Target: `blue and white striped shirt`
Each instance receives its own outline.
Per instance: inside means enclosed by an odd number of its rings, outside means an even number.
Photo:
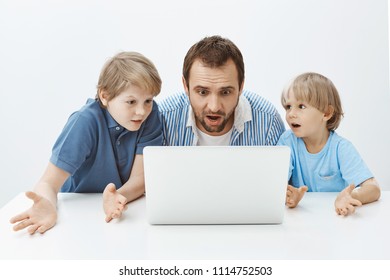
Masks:
[[[235,116],[232,134],[230,140],[230,146],[249,146],[276,145],[281,135],[286,130],[280,116],[276,109],[271,103],[255,93],[244,90],[240,97],[238,104],[234,112]],[[188,97],[185,93],[181,93],[167,97],[163,101],[158,102],[163,128],[164,145],[169,146],[189,146],[198,145],[198,137],[193,112]]]

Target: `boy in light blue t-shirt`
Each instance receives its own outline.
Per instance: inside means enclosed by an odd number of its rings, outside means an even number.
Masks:
[[[305,73],[295,78],[283,92],[282,97],[282,104],[286,111],[286,120],[291,129],[283,134],[280,138],[278,144],[289,146],[291,150],[291,158],[289,176],[289,183],[287,188],[286,205],[292,208],[296,207],[306,191],[339,192],[335,202],[335,209],[338,215],[346,215],[351,214],[355,211],[355,207],[378,200],[380,196],[380,189],[377,182],[352,144],[347,140],[339,136],[335,131],[339,124],[343,113],[340,98],[336,88],[328,78],[316,73]]]

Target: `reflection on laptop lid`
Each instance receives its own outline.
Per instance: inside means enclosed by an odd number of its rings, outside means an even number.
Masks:
[[[267,224],[282,223],[285,209],[285,201],[290,155],[290,149],[285,146],[151,146],[144,148],[144,163],[147,215],[149,223],[154,224]]]

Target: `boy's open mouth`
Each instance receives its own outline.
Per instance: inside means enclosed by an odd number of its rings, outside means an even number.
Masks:
[[[293,126],[291,127],[298,128],[302,126],[299,124],[292,123],[291,125]]]

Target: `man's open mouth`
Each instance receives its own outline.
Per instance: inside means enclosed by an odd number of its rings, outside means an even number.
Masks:
[[[208,116],[206,117],[212,121],[215,121],[219,119],[221,117],[219,116]]]

